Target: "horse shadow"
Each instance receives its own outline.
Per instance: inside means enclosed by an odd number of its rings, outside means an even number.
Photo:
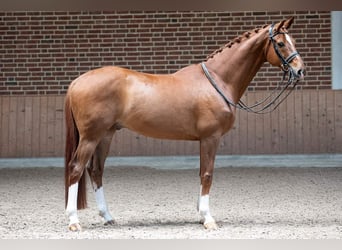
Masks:
[[[291,226],[312,226],[317,225],[324,226],[337,225],[342,225],[342,219],[315,219],[305,218],[301,219],[281,218],[268,219],[266,218],[263,220],[252,218],[235,218],[233,219],[223,219],[216,221],[219,228],[218,230],[225,228],[246,227],[256,226],[261,227],[269,227],[276,226],[280,227]],[[89,230],[95,230],[100,229],[105,230],[116,229],[114,228],[131,230],[135,228],[164,228],[177,227],[182,228],[186,227],[193,228],[203,229],[203,222],[199,220],[191,220],[186,220],[155,220],[149,221],[137,220],[121,221],[117,222],[117,220],[114,225],[105,225],[101,222],[93,223],[86,228]]]
[[[154,220],[150,221],[136,220],[131,220],[129,221],[123,221],[125,222],[119,221],[120,222],[116,221],[114,225],[105,225],[101,222],[95,223],[88,225],[87,229],[105,229],[118,228],[123,229],[127,228],[128,229],[136,228],[151,227],[149,228],[158,227],[166,227],[164,228],[173,227],[189,227],[187,226],[193,227],[197,226],[199,227],[203,227],[202,221],[198,220],[185,220],[181,221],[177,220],[178,221],[166,220]]]

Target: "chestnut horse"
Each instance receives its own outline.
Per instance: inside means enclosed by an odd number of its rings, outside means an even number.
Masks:
[[[197,208],[203,220],[204,228],[213,229],[218,228],[209,210],[209,192],[212,182],[215,156],[220,138],[232,128],[239,101],[247,87],[265,61],[290,73],[292,79],[298,81],[304,77],[304,63],[295,48],[294,41],[287,32],[293,21],[293,17],[273,25],[267,25],[245,33],[214,52],[202,63],[185,67],[172,74],[162,75],[148,74],[113,66],[99,68],[85,73],[73,81],[69,87],[65,101],[66,130],[65,167],[66,211],[69,218],[69,229],[73,231],[81,230],[76,210],[86,208],[85,172],[86,168],[92,183],[99,212],[107,225],[115,224],[105,201],[102,179],[105,161],[115,131],[124,128],[129,129],[145,136],[164,139],[195,140],[200,142],[200,194]]]

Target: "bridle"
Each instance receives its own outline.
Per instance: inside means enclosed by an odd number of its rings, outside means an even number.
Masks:
[[[279,32],[273,33],[273,29],[274,25],[273,23],[269,29],[269,37],[275,51],[277,55],[281,62],[282,62],[281,67],[284,72],[288,72],[290,69],[290,76],[292,79],[293,75],[293,70],[290,64],[292,61],[299,53],[296,51],[292,53],[286,58],[285,59],[281,53],[280,54],[279,48],[277,43],[274,39],[274,37],[280,34],[289,34],[286,32]]]
[[[201,64],[202,69],[207,78],[212,85],[221,96],[227,104],[228,106],[232,106],[236,108],[257,114],[264,114],[269,113],[273,111],[283,102],[296,86],[297,81],[295,81],[294,75],[294,71],[290,64],[292,61],[299,53],[296,51],[292,53],[285,59],[280,52],[277,43],[274,39],[274,37],[280,34],[288,34],[285,32],[279,32],[273,33],[274,24],[272,24],[269,29],[269,38],[272,44],[275,51],[281,62],[281,67],[284,73],[282,81],[276,87],[269,96],[253,105],[247,106],[243,101],[239,100],[237,104],[234,103],[227,98],[223,92],[218,86],[206,67],[204,61]],[[286,84],[282,88],[282,84],[285,80],[287,73],[289,76]],[[259,106],[265,103],[268,99],[272,99],[268,103],[261,107]],[[280,99],[280,98],[287,89],[287,93]],[[288,87],[292,84],[291,88],[288,91]],[[279,99],[279,103],[275,102]],[[259,107],[257,110],[256,107]],[[279,93],[275,93],[279,91]]]

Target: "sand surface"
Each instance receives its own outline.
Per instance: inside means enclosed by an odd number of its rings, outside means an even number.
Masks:
[[[211,211],[220,228],[215,231],[206,231],[199,222],[200,218],[196,210],[196,205],[199,192],[199,183],[198,170],[159,170],[143,167],[107,167],[105,171],[104,184],[105,192],[109,207],[116,222],[115,226],[104,226],[98,214],[92,191],[88,181],[88,208],[79,212],[79,218],[84,231],[76,233],[69,232],[67,228],[68,220],[64,211],[63,168],[32,168],[0,169],[0,239],[33,238],[52,238],[57,239],[72,238],[87,239],[109,238],[114,239],[149,238],[174,239],[191,238],[250,239],[254,238],[289,239],[309,239],[342,238],[342,168],[215,168],[214,179],[210,197]]]

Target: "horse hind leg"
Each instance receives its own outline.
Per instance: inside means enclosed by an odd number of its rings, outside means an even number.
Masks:
[[[77,213],[77,208],[84,208],[86,202],[85,199],[86,192],[85,188],[79,188],[79,183],[85,180],[85,168],[90,159],[93,154],[97,144],[97,142],[91,140],[81,139],[79,143],[76,151],[73,158],[68,167],[70,168],[69,173],[69,181],[68,196],[67,203],[66,212],[69,218],[69,229],[72,231],[80,231],[81,229]],[[84,197],[84,201],[78,204],[78,197]]]
[[[98,144],[92,157],[87,169],[91,180],[93,189],[95,193],[95,197],[99,212],[99,214],[105,221],[104,225],[114,225],[115,223],[108,209],[107,203],[105,198],[102,179],[104,170],[104,164],[109,151],[110,146],[111,142],[114,132],[110,131]]]

